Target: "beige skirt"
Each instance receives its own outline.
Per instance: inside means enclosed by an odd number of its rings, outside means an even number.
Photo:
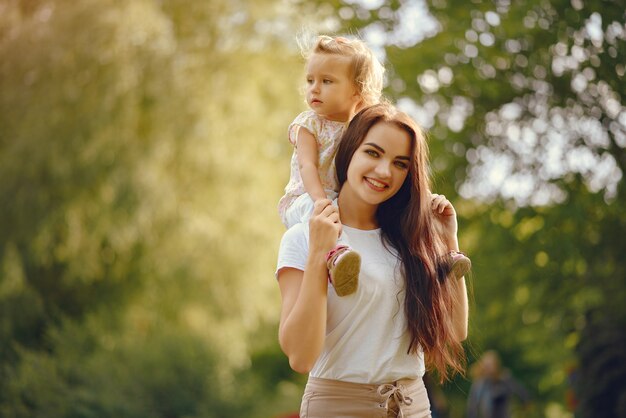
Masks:
[[[383,384],[363,384],[309,377],[302,400],[300,412],[300,418],[384,418],[392,417],[413,418],[431,418],[430,407],[425,386],[422,379],[403,379],[395,382]]]

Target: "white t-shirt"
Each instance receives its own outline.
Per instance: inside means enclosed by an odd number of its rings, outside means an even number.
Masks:
[[[360,230],[343,225],[342,239],[361,255],[362,262],[358,288],[353,295],[338,297],[330,284],[328,290],[326,337],[322,351],[309,376],[359,383],[376,384],[391,382],[404,378],[417,378],[423,376],[425,370],[423,354],[407,354],[410,340],[404,310],[404,281],[399,259],[383,245],[380,230]],[[308,224],[297,224],[284,234],[279,250],[277,270],[287,267],[304,270],[308,254],[308,243],[309,235]]]

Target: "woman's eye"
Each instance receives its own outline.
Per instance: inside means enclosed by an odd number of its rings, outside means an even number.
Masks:
[[[365,152],[369,155],[373,157],[378,157],[379,153],[375,151],[370,149],[369,150],[365,150]]]
[[[400,161],[396,161],[395,165],[399,168],[404,169],[408,169],[408,164],[406,162]]]

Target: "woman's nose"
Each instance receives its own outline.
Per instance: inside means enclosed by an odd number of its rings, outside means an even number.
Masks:
[[[380,160],[376,167],[376,172],[378,176],[382,179],[390,178],[391,174],[390,164],[384,160]]]

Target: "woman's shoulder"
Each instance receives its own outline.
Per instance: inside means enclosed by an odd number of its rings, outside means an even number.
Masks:
[[[299,223],[290,228],[284,233],[279,247],[277,268],[276,272],[285,267],[298,268],[296,269],[304,270],[308,253],[308,224]]]
[[[307,223],[297,223],[289,228],[283,235],[282,239],[282,243],[291,243],[308,244],[309,229]]]

